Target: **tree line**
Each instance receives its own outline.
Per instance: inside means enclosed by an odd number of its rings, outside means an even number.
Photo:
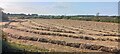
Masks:
[[[37,16],[20,16],[18,17],[17,15],[17,18],[24,19],[32,19],[30,18],[39,19],[67,19],[74,20],[78,20],[91,21],[104,22],[110,22],[115,23],[119,23],[120,19],[120,16],[101,16],[87,15],[78,15],[70,16],[60,15],[56,16],[52,15],[41,15]],[[15,16],[14,15],[14,17],[15,17]]]

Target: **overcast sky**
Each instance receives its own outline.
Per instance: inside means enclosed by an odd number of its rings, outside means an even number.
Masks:
[[[0,2],[0,8],[1,6],[4,10],[4,12],[11,13],[26,13],[26,14],[30,13],[33,14],[31,13],[38,14],[63,14],[61,15],[66,14],[66,15],[79,14],[94,14],[94,15],[99,12],[101,15],[118,15],[118,3],[117,1],[119,0],[91,0],[91,3],[90,0],[83,0],[85,1],[79,0],[74,0],[74,3],[73,0],[71,0],[67,1],[69,0],[62,1],[64,0],[59,1],[53,0],[44,0],[46,1],[42,0],[37,1],[39,0],[30,0],[29,2],[22,0],[16,0],[18,1],[14,0],[2,0],[2,2]],[[78,1],[80,2],[75,2]]]

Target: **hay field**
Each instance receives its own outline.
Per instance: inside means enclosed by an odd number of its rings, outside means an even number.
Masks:
[[[17,19],[15,20],[19,22],[11,22],[7,27],[2,29],[4,32],[8,34],[8,36],[7,36],[10,42],[15,42],[20,44],[31,45],[37,46],[38,48],[42,49],[46,49],[50,51],[51,52],[103,52],[114,53],[120,51],[120,48],[118,46],[120,33],[119,35],[118,30],[118,25],[120,24],[116,23],[101,22],[85,21],[74,20],[58,19]]]

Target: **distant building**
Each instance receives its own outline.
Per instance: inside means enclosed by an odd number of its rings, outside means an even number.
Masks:
[[[0,21],[2,21],[2,10],[4,9],[0,8]]]
[[[8,19],[7,14],[2,11],[4,9],[0,8],[0,21],[8,21]]]

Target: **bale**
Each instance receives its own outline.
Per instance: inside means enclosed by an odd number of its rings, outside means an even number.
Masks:
[[[79,38],[80,37],[74,36],[71,37],[75,38]]]
[[[80,39],[83,39],[83,36],[79,36]]]
[[[60,34],[58,33],[52,33],[56,36],[58,36]]]
[[[89,37],[86,37],[85,35],[84,39],[89,40]]]
[[[39,30],[39,28],[36,28],[36,30]]]
[[[101,49],[101,51],[109,52],[109,47],[106,47],[102,46]]]
[[[85,39],[86,37],[84,35],[82,39]]]
[[[73,35],[68,35],[68,37],[73,37]]]
[[[56,43],[61,42],[59,41],[53,40],[53,44],[58,44]]]
[[[21,31],[25,31],[27,30],[18,29],[17,30]]]
[[[106,38],[106,40],[111,40],[108,38]]]
[[[59,34],[59,36],[62,36],[62,34]]]
[[[18,39],[22,39],[23,37],[22,36],[18,36],[17,40]]]
[[[71,33],[75,34],[75,32],[69,31],[69,33]]]
[[[120,42],[120,39],[116,39],[114,40]]]
[[[13,38],[17,38],[17,36],[12,34],[10,36]]]
[[[97,45],[93,45],[89,48],[92,50],[97,50],[101,48],[101,46]]]
[[[65,47],[66,43],[65,41],[58,41],[58,43],[56,44],[60,45],[64,45]]]
[[[51,35],[51,33],[47,33],[47,35]]]
[[[53,33],[49,33],[49,35],[55,35]]]
[[[32,37],[28,40],[37,41],[38,39],[39,38]]]
[[[63,32],[65,31],[59,30],[52,30],[55,32]]]
[[[50,35],[50,33],[43,32],[43,35]]]
[[[13,34],[7,33],[9,37],[10,36]]]
[[[20,29],[15,29],[18,30],[20,31]]]
[[[39,34],[39,32],[36,32],[36,34]]]
[[[41,38],[39,38],[39,41],[42,42],[49,42],[49,39]]]
[[[118,41],[114,39],[113,39],[109,39],[109,41]]]
[[[28,36],[21,38],[25,40],[30,40],[30,37],[26,37]]]
[[[79,43],[75,43],[71,46],[78,48],[80,47],[80,44]]]
[[[80,48],[86,49],[90,49],[92,45],[90,44],[82,44],[81,43]]]
[[[80,46],[80,44],[78,43],[67,43],[67,46],[79,48]]]
[[[18,36],[17,40],[18,39],[28,40],[30,38],[28,37]]]
[[[85,49],[86,45],[85,44],[81,44],[80,47],[81,49]]]
[[[30,32],[27,30],[25,30],[25,32]]]
[[[32,33],[32,31],[29,32]]]
[[[8,34],[8,36],[12,37],[12,34]]]
[[[41,35],[46,35],[46,33],[41,32]]]
[[[96,39],[102,41],[102,39],[100,38],[98,38]]]
[[[71,46],[71,43],[67,43],[66,47],[67,46]]]
[[[37,34],[37,32],[33,31],[33,33]]]
[[[49,42],[53,44],[56,44],[58,42],[54,40],[50,40]]]
[[[102,41],[106,41],[106,39],[101,39]]]
[[[67,37],[71,36],[70,35],[62,34],[62,36]]]
[[[54,40],[55,44],[60,44],[62,42],[60,41],[55,41]]]
[[[110,51],[115,53],[120,51],[120,49],[115,48],[111,48]]]
[[[59,33],[56,33],[57,36],[59,36]]]
[[[92,37],[89,37],[88,40],[96,40]]]

